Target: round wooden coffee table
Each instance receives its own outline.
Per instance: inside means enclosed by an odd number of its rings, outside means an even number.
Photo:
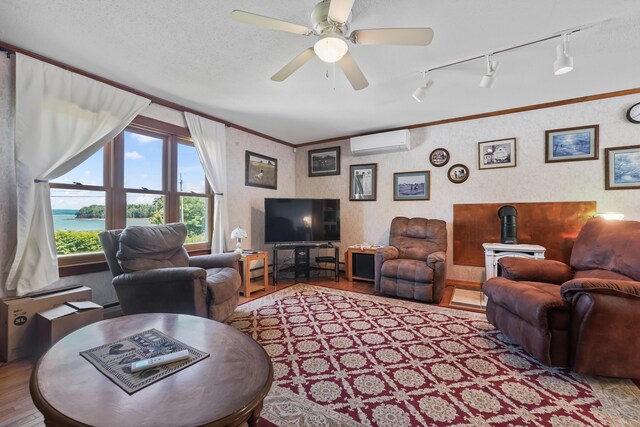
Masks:
[[[263,401],[273,382],[273,370],[269,357],[259,344],[234,328],[208,319],[178,314],[140,314],[105,320],[82,328],[59,341],[40,359],[32,372],[30,390],[35,406],[43,413],[46,425],[165,426],[235,426],[247,421],[250,426],[257,426]],[[190,346],[210,354],[210,356],[130,395],[112,382],[79,354],[82,351],[127,337],[150,328],[154,328]]]

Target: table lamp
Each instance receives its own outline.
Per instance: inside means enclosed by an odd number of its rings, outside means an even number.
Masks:
[[[243,250],[242,251],[241,240],[243,238],[247,238],[248,236],[247,232],[239,226],[233,230],[230,237],[233,239],[237,239],[237,241],[236,248],[234,252],[240,254],[242,254]]]

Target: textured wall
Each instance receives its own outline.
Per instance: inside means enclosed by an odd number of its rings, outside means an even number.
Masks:
[[[233,128],[227,128],[227,160],[229,223],[230,231],[238,225],[245,229],[249,235],[248,239],[243,239],[243,249],[270,250],[272,245],[264,245],[264,198],[281,198],[294,197],[296,184],[295,165],[295,154],[292,148],[287,146],[264,139]],[[245,154],[246,150],[278,159],[277,190],[249,186],[245,186]],[[228,239],[229,249],[233,249],[235,245],[235,240]]]
[[[640,220],[640,190],[604,191],[604,147],[640,144],[640,125],[630,124],[625,118],[627,107],[640,100],[640,95],[627,96],[532,111],[411,130],[412,151],[407,152],[353,157],[350,152],[348,140],[298,149],[296,160],[296,197],[341,198],[341,217],[342,231],[341,252],[348,246],[366,241],[378,244],[387,244],[390,221],[396,216],[438,218],[447,221],[449,233],[449,279],[481,281],[484,273],[482,268],[451,265],[453,204],[462,203],[486,203],[576,201],[596,200],[600,211],[622,211],[627,219]],[[544,164],[544,130],[587,125],[600,124],[600,160]],[[517,167],[479,171],[477,153],[479,141],[517,137]],[[429,201],[393,201],[392,184],[393,172],[431,170],[431,197]],[[378,163],[378,193],[376,202],[352,202],[348,201],[349,164]],[[308,177],[307,162],[308,150],[337,145],[342,147],[341,176]],[[462,184],[451,184],[446,175],[448,167],[455,163],[463,163],[470,168],[470,178]],[[446,167],[434,168],[428,161],[429,152],[438,147],[445,147],[452,157]]]

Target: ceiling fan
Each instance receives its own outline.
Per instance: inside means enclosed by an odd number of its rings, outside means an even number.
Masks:
[[[356,91],[366,88],[369,83],[352,56],[349,51],[347,41],[355,44],[370,45],[407,45],[426,46],[433,40],[433,30],[429,28],[385,28],[356,30],[348,34],[352,8],[355,0],[323,0],[315,6],[311,15],[312,29],[305,26],[235,9],[231,15],[236,21],[266,28],[289,32],[305,36],[314,36],[318,38],[313,46],[303,51],[270,78],[274,81],[282,82],[316,55],[323,61],[327,63],[337,62]]]

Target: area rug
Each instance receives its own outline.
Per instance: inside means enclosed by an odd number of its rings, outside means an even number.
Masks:
[[[538,363],[489,324],[482,314],[307,285],[296,285],[238,307],[230,323],[258,341],[270,355],[274,369],[274,384],[266,399],[262,414],[264,425],[293,426],[488,426],[528,425],[533,426],[637,426],[640,419],[640,391],[631,381],[582,376],[563,369],[548,368]]]

